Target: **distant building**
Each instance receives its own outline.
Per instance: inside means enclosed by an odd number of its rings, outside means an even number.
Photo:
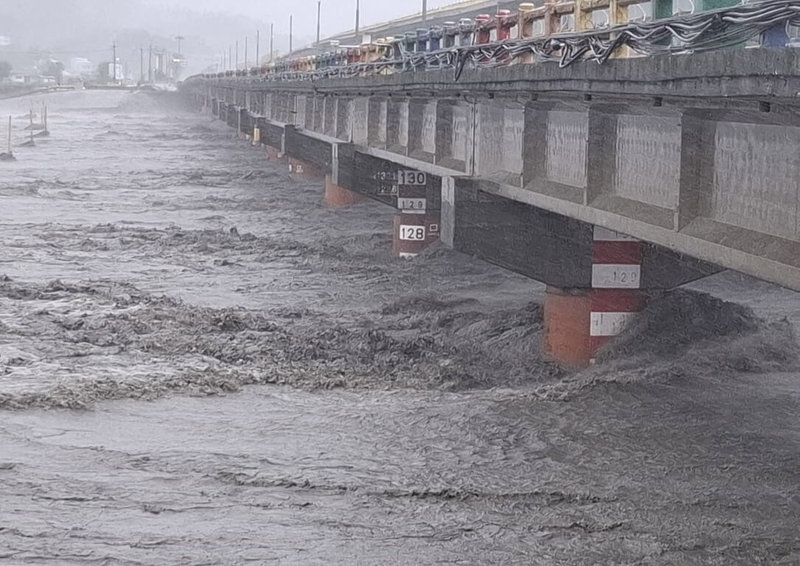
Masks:
[[[87,77],[94,74],[96,67],[89,59],[76,57],[71,59],[69,63],[69,71],[71,75],[83,77]]]
[[[7,81],[14,84],[39,85],[51,85],[57,83],[57,78],[53,76],[43,76],[34,70],[28,73],[20,72],[15,72],[10,75]]]
[[[171,82],[177,81],[180,77],[187,62],[182,55],[178,53],[171,53],[159,50],[153,54],[153,62],[154,78],[156,82],[166,81]]]
[[[123,80],[125,78],[124,74],[123,65],[119,63],[113,64],[108,62],[108,69],[107,73],[110,80],[115,81]]]

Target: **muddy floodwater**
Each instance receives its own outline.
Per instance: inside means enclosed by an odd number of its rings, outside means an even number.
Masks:
[[[800,294],[733,273],[723,273],[652,301],[648,309],[590,371],[566,372],[540,359],[544,286],[437,245],[411,261],[390,257],[392,210],[371,201],[340,211],[322,206],[322,182],[292,179],[285,168],[208,116],[181,112],[172,102],[142,94],[85,92],[0,102],[0,116],[13,115],[15,142],[23,142],[29,109],[48,103],[51,136],[16,150],[18,161],[0,164],[0,564],[276,564],[799,565],[800,553]]]

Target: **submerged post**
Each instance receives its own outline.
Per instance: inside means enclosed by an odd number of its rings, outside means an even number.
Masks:
[[[0,161],[11,161],[15,160],[12,150],[12,140],[11,136],[12,126],[12,116],[9,115],[8,124],[8,153],[0,153]]]

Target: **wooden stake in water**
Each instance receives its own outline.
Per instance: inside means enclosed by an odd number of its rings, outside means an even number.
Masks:
[[[0,161],[14,161],[15,159],[12,150],[12,118],[13,117],[9,116],[8,127],[8,153],[0,153]]]

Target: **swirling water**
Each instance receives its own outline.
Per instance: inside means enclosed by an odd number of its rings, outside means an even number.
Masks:
[[[297,180],[217,122],[142,94],[87,92],[48,95],[51,136],[16,150],[18,161],[0,164],[0,564],[800,564],[800,368],[795,334],[800,317],[799,295],[734,274],[724,273],[655,302],[639,323],[595,369],[566,373],[540,359],[543,286],[438,246],[412,262],[389,257],[391,211],[373,202],[334,212],[321,206],[321,182]],[[38,108],[43,97],[0,102],[0,115],[12,113],[18,142],[30,107]]]

